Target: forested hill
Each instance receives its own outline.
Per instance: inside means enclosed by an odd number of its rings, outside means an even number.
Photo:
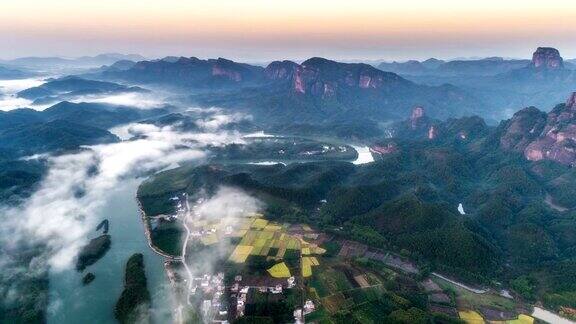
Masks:
[[[504,149],[498,142],[503,129],[487,127],[480,118],[451,119],[434,125],[440,130],[433,139],[416,136],[382,140],[376,146],[389,148],[376,162],[359,166],[344,162],[299,163],[286,166],[210,165],[196,168],[189,166],[160,173],[142,185],[138,194],[148,214],[170,213],[172,207],[163,204],[173,193],[185,191],[192,195],[203,189],[210,191],[220,184],[239,187],[267,202],[267,217],[287,221],[306,221],[326,230],[355,240],[401,253],[417,261],[426,268],[446,272],[470,280],[488,282],[494,279],[504,282],[528,299],[539,298],[548,306],[575,305],[576,281],[564,281],[562,276],[576,276],[576,239],[571,231],[576,225],[576,215],[570,208],[576,207],[568,198],[576,193],[576,173],[572,168],[549,160],[529,161],[520,153]],[[466,214],[459,213],[457,207],[462,202]]]

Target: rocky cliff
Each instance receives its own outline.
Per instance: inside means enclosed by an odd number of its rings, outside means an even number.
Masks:
[[[500,145],[503,149],[512,151],[523,152],[531,142],[538,138],[546,124],[547,114],[534,107],[529,107],[516,112],[510,120],[503,122],[501,128],[506,129],[500,138]]]
[[[528,160],[536,161],[546,159],[555,161],[565,165],[576,166],[576,93],[573,93],[569,98],[565,104],[557,105],[551,112],[547,114],[532,107],[524,109],[515,114],[513,118],[503,124],[504,130],[500,138],[500,144],[503,149],[523,152],[525,156]]]
[[[300,65],[290,61],[273,62],[266,68],[265,74],[268,79],[275,80],[284,80],[292,82],[292,90],[297,93],[314,97],[329,98],[335,96],[341,91],[345,91],[348,89],[380,89],[387,87],[401,85],[411,86],[412,83],[393,73],[385,72],[379,70],[367,64],[353,64],[341,63],[317,57],[306,60]]]
[[[106,77],[128,80],[140,83],[158,83],[199,88],[213,88],[232,87],[263,80],[262,76],[263,68],[246,64],[236,62],[222,58],[204,60],[193,57],[168,57],[161,60],[147,61],[141,61],[134,64],[131,68],[119,71],[112,69],[102,73]]]
[[[566,165],[572,166],[576,165],[576,93],[573,93],[565,104],[558,105],[548,114],[546,124],[538,139],[528,145],[524,152],[527,159],[532,160],[550,159]]]
[[[532,63],[531,61],[531,66],[537,69],[553,69],[551,70],[560,69],[564,69],[564,63],[562,58],[558,50],[554,48],[546,47],[538,47],[536,51],[533,54]]]

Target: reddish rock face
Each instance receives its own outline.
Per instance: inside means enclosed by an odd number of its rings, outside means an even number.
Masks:
[[[524,151],[525,157],[529,160],[535,161],[545,159],[550,159],[565,165],[576,166],[576,111],[574,108],[574,94],[568,99],[567,104],[559,105],[552,110],[547,116],[546,124],[544,128],[537,138],[528,145]]]
[[[571,110],[576,110],[576,92],[573,92],[571,96],[569,98],[566,103],[566,107],[570,109]]]
[[[529,144],[540,136],[547,122],[547,114],[534,107],[529,107],[516,112],[512,118],[507,122],[503,133],[500,138],[500,146],[504,149],[519,152],[523,152]]]
[[[264,71],[266,78],[273,80],[290,80],[294,78],[297,69],[299,65],[297,63],[290,61],[277,61],[269,64]]]
[[[435,139],[436,138],[438,134],[437,133],[436,127],[433,125],[429,127],[428,134],[428,139],[431,140]]]
[[[212,75],[215,76],[223,76],[229,79],[237,82],[242,81],[242,77],[240,73],[239,72],[224,68],[217,65],[214,65],[212,69]]]
[[[304,82],[302,78],[302,72],[300,68],[298,68],[295,74],[294,83],[294,89],[296,92],[304,94],[306,92]]]
[[[424,109],[423,107],[418,106],[414,108],[413,108],[410,120],[412,129],[414,129],[418,127],[422,118],[423,118],[425,114]]]
[[[297,93],[305,94],[317,97],[327,98],[332,97],[337,95],[339,91],[344,91],[349,88],[372,89],[378,89],[388,84],[407,82],[395,74],[384,72],[365,64],[352,64],[340,63],[320,58],[312,58],[299,65],[291,61],[273,62],[265,69],[265,75],[268,79],[277,80],[287,80],[292,82],[292,89]]]
[[[538,69],[561,69],[564,67],[563,60],[559,53],[557,49],[546,47],[539,47],[533,54],[532,62],[532,66]]]

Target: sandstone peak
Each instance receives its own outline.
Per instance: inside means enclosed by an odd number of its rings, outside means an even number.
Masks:
[[[558,50],[554,48],[548,47],[538,47],[535,53],[534,51],[531,65],[536,68],[541,69],[552,69],[550,70],[558,69],[562,69],[564,66],[563,60]]]
[[[419,106],[415,106],[412,111],[411,118],[412,120],[417,119],[418,119],[424,116],[425,112],[423,107]]]
[[[296,71],[299,66],[297,63],[290,61],[284,60],[286,61],[275,61],[271,63],[266,67],[264,72],[266,77],[273,80],[289,80],[293,78]]]
[[[424,117],[425,113],[424,108],[420,106],[417,106],[413,108],[412,113],[410,118],[411,124],[411,126],[414,130],[414,128],[418,127],[419,123],[420,120]]]

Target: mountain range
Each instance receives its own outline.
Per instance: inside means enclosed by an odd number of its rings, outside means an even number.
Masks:
[[[576,183],[576,99],[574,92],[574,75],[555,48],[538,48],[530,61],[521,63],[491,59],[478,63],[488,70],[504,69],[496,74],[479,76],[475,65],[429,60],[421,63],[429,70],[448,70],[448,78],[461,83],[429,85],[361,63],[344,63],[314,57],[303,62],[275,61],[264,68],[227,60],[172,57],[150,61],[119,61],[82,75],[48,80],[45,84],[19,92],[17,96],[37,101],[60,100],[79,95],[147,91],[131,84],[169,87],[183,108],[193,104],[251,113],[252,121],[231,123],[234,130],[261,131],[358,142],[368,145],[376,161],[361,166],[343,161],[265,165],[230,162],[196,168],[190,165],[170,170],[155,177],[160,182],[147,181],[138,193],[141,198],[149,192],[161,193],[160,197],[148,194],[148,199],[175,207],[170,199],[178,190],[199,189],[191,182],[238,187],[268,203],[266,216],[281,222],[305,222],[346,238],[407,256],[424,268],[483,283],[503,282],[514,289],[515,297],[540,301],[555,312],[566,306],[575,307],[576,277],[574,222]],[[44,110],[20,109],[0,112],[0,198],[10,203],[28,195],[47,172],[46,161],[23,158],[35,154],[75,151],[86,145],[120,141],[107,129],[134,121],[162,126],[173,125],[175,130],[197,131],[203,113],[187,113],[184,108],[146,109],[105,104],[61,102]],[[499,114],[510,104],[538,99],[540,110],[532,105],[514,105],[514,114],[494,126],[483,117]],[[466,207],[466,215],[455,207],[461,204]],[[454,76],[454,69],[468,74]]]
[[[145,93],[150,91],[139,87],[121,85],[116,83],[102,81],[90,80],[73,76],[69,76],[56,79],[51,79],[44,83],[36,87],[29,88],[21,91],[16,94],[17,97],[33,100],[33,104],[49,104],[67,100],[71,100],[76,97],[94,95],[111,95],[125,93]]]
[[[129,54],[107,53],[94,56],[86,56],[75,58],[49,57],[26,57],[9,60],[0,60],[1,65],[12,67],[43,71],[53,71],[95,68],[105,65],[111,65],[120,60],[139,61],[145,60],[146,58],[140,55],[134,54]]]
[[[74,103],[63,101],[42,111],[38,111],[30,109],[17,109],[5,112],[0,112],[0,149],[10,149],[10,155],[16,157],[59,150],[75,149],[82,145],[86,145],[118,141],[118,138],[106,130],[112,127],[121,124],[142,120],[167,113],[165,109],[151,109],[145,110],[134,108],[95,103]]]
[[[8,80],[21,79],[33,76],[35,75],[34,73],[13,68],[14,67],[1,66],[0,64],[0,80]]]
[[[410,72],[418,70],[412,66],[424,64],[419,62],[409,62],[382,66],[383,69],[396,69],[404,77],[418,83],[433,85],[449,83],[463,90],[479,99],[485,105],[487,114],[480,114],[494,123],[501,119],[509,118],[519,107],[535,106],[540,107],[551,107],[564,100],[566,93],[570,93],[576,89],[576,73],[575,66],[570,62],[564,61],[558,50],[550,47],[538,47],[534,53],[531,60],[507,60],[500,58],[489,58],[478,60],[443,62],[435,68],[429,68],[421,72]]]
[[[531,60],[508,60],[497,57],[475,60],[444,61],[431,59],[422,62],[412,61],[401,63],[381,63],[378,69],[367,64],[357,63],[343,63],[317,57],[298,63],[291,61],[274,61],[264,68],[223,59],[202,60],[197,58],[169,57],[160,60],[125,63],[120,67],[112,67],[98,73],[93,77],[114,81],[120,80],[141,84],[154,84],[179,88],[189,94],[189,103],[204,106],[220,106],[246,110],[272,124],[289,122],[313,123],[324,122],[335,123],[342,120],[356,120],[381,122],[402,118],[416,105],[425,105],[429,114],[434,117],[443,118],[476,114],[488,119],[493,124],[504,118],[509,118],[518,107],[528,106],[549,107],[559,102],[576,87],[576,74],[572,64],[564,61],[557,49],[542,47],[536,50]],[[386,72],[382,70],[390,70],[400,73]]]
[[[527,66],[531,60],[519,59],[505,59],[501,57],[490,57],[486,58],[473,60],[459,60],[445,61],[432,58],[421,62],[416,60],[411,60],[404,62],[383,62],[377,65],[379,69],[396,73],[403,75],[443,75],[447,76],[468,75],[474,75],[483,76],[494,75]]]
[[[402,116],[415,104],[422,104],[431,107],[430,112],[438,117],[470,113],[482,109],[480,101],[458,88],[450,85],[434,86],[424,86],[405,79],[394,73],[384,72],[366,64],[355,63],[341,63],[322,58],[311,58],[299,64],[291,61],[274,61],[264,68],[222,59],[201,60],[197,58],[176,58],[171,57],[160,60],[139,62],[127,69],[111,69],[99,73],[97,77],[105,80],[131,82],[139,84],[152,84],[176,87],[188,95],[189,102],[203,106],[216,106],[243,109],[252,113],[257,118],[272,124],[291,122],[312,123],[343,120],[371,119],[381,121]]]

